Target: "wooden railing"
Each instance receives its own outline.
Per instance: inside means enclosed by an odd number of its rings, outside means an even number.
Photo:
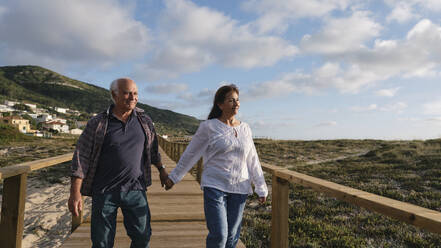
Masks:
[[[0,168],[0,180],[3,179],[3,188],[1,212],[0,227],[0,246],[3,248],[20,248],[21,246],[24,226],[24,215],[26,196],[26,191],[27,177],[30,172],[72,160],[73,153],[69,153],[58,156],[24,163],[16,165]]]
[[[441,234],[441,212],[436,211],[370,193],[341,185],[324,180],[299,173],[280,167],[263,163],[262,167],[264,171],[272,175],[272,195],[271,248],[285,248],[289,247],[288,237],[289,229],[288,221],[289,217],[289,207],[288,203],[289,195],[289,185],[293,183],[312,188],[313,190],[352,204],[361,207],[365,208],[427,230],[434,233]],[[185,148],[186,144],[170,142],[160,137],[160,145],[173,160],[177,161]],[[199,178],[202,172],[202,165],[199,165],[197,171]]]
[[[187,147],[188,143],[184,142],[171,142],[166,139],[165,139],[160,136],[158,136],[159,144],[171,159],[177,163],[181,155]],[[199,184],[201,183],[201,177],[203,168],[201,163],[203,163],[202,158],[193,166],[192,170]]]

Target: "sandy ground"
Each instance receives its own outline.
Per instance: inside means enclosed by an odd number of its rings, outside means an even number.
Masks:
[[[62,183],[49,184],[36,178],[29,178],[27,184],[27,195],[25,208],[24,229],[24,233],[22,243],[22,248],[35,247],[59,247],[70,233],[71,223],[71,215],[68,211],[67,202],[69,196],[70,182],[70,178],[66,177],[62,179]],[[85,208],[85,216],[89,215],[90,203],[90,199],[86,197]]]

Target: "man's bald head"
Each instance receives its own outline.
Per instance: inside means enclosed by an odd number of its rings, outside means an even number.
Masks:
[[[129,111],[133,110],[136,106],[138,99],[138,90],[136,85],[134,81],[129,78],[120,78],[113,81],[110,86],[111,96],[117,110],[125,111]]]
[[[134,81],[132,79],[128,78],[119,78],[112,81],[110,87],[110,93],[112,101],[115,103],[115,99],[114,96],[118,95],[121,82],[123,84],[130,82],[136,85]]]

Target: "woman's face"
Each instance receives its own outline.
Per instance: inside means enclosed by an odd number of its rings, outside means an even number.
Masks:
[[[230,91],[226,96],[223,103],[222,104],[218,104],[219,108],[221,109],[223,114],[227,116],[233,116],[237,114],[240,106],[239,98],[238,94],[234,91]]]

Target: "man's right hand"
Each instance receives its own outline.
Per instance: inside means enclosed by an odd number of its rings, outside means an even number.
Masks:
[[[82,183],[83,179],[75,177],[71,177],[71,183],[70,196],[68,202],[68,207],[70,212],[75,216],[79,216],[79,215],[83,208],[82,200],[82,196],[80,192],[80,190]]]
[[[71,192],[68,202],[68,207],[70,212],[75,216],[79,216],[79,215],[82,210],[82,196],[80,192]]]

